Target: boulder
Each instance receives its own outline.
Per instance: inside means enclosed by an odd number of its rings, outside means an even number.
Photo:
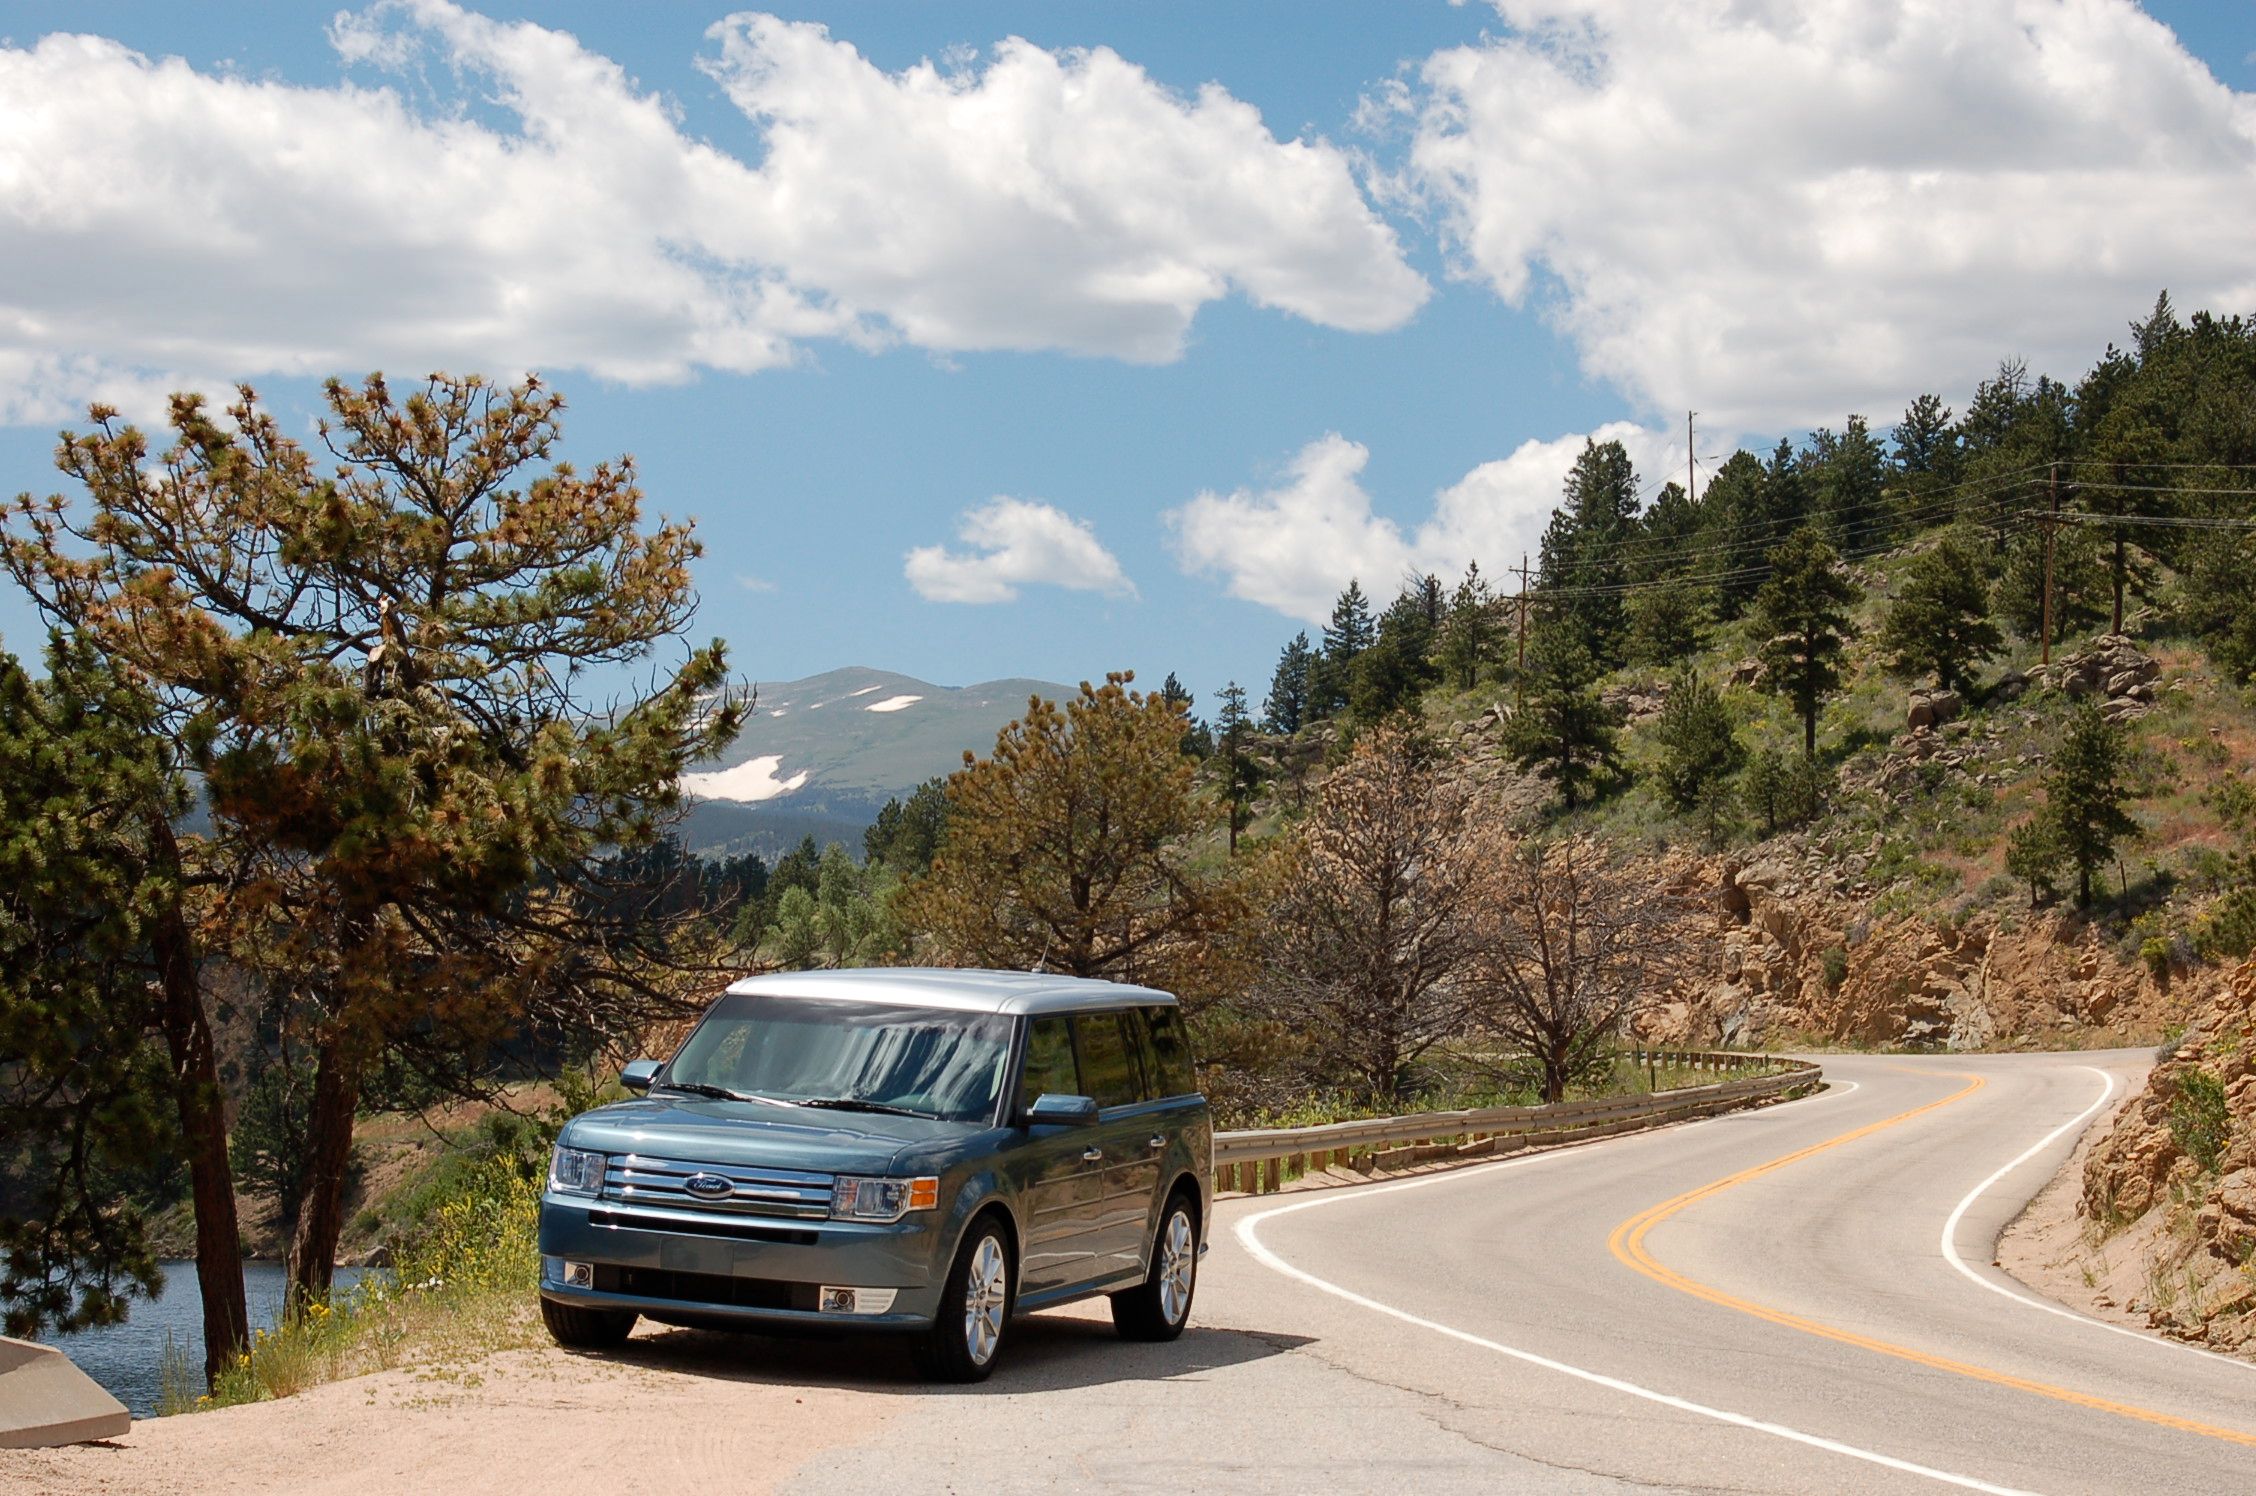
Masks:
[[[1915,731],[1922,728],[1935,728],[1956,718],[1962,707],[1962,700],[1955,691],[1945,690],[1917,691],[1910,698],[1906,714],[1907,728]]]

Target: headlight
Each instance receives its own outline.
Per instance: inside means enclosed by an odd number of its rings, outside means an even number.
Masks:
[[[604,1154],[559,1146],[553,1150],[548,1182],[550,1189],[560,1192],[595,1196],[601,1193],[607,1160]]]
[[[831,1212],[834,1218],[882,1222],[897,1222],[909,1211],[935,1209],[938,1199],[938,1178],[931,1176],[899,1179],[838,1176],[834,1181]]]

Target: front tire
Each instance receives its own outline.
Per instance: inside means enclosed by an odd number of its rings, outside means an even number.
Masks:
[[[1196,1286],[1199,1241],[1189,1198],[1179,1192],[1170,1198],[1155,1240],[1150,1270],[1145,1281],[1134,1288],[1109,1296],[1116,1329],[1124,1339],[1162,1343],[1179,1337],[1186,1326]]]
[[[552,1338],[558,1345],[572,1349],[595,1350],[615,1349],[627,1339],[637,1320],[636,1312],[573,1306],[543,1297],[540,1306],[543,1322]]]
[[[998,1222],[983,1218],[966,1237],[945,1282],[934,1324],[912,1345],[912,1357],[920,1373],[930,1380],[968,1384],[986,1379],[998,1359],[1013,1305],[1015,1276],[1009,1245]]]

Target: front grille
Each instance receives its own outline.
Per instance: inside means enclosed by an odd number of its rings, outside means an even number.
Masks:
[[[595,1291],[679,1302],[749,1308],[815,1311],[818,1307],[818,1285],[661,1269],[597,1264],[594,1268]]]
[[[610,1157],[606,1168],[603,1199],[622,1203],[740,1215],[778,1216],[799,1219],[828,1219],[834,1182],[830,1174],[738,1165],[701,1163],[630,1154]],[[703,1199],[684,1188],[687,1179],[699,1174],[718,1175],[731,1183],[731,1195],[719,1200]]]
[[[587,1214],[590,1226],[623,1228],[790,1245],[816,1245],[820,1238],[815,1231],[778,1226],[760,1225],[725,1219],[692,1220],[674,1216],[657,1216],[592,1208]]]

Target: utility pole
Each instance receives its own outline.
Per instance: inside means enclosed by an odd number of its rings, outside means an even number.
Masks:
[[[2053,625],[2054,555],[2059,509],[2058,464],[2055,460],[2049,467],[2048,485],[2050,500],[2050,514],[2046,522],[2044,587],[2042,618],[2042,663],[2050,667]]]
[[[1694,419],[1697,412],[1687,411],[1687,481],[1685,495],[1688,504],[1694,497],[1695,466]]]
[[[1528,556],[1525,551],[1517,571],[1520,586],[1516,598],[1517,630],[1517,654],[1515,674],[1516,709],[1524,707],[1525,652],[1528,608],[1527,595],[1529,577]]]

